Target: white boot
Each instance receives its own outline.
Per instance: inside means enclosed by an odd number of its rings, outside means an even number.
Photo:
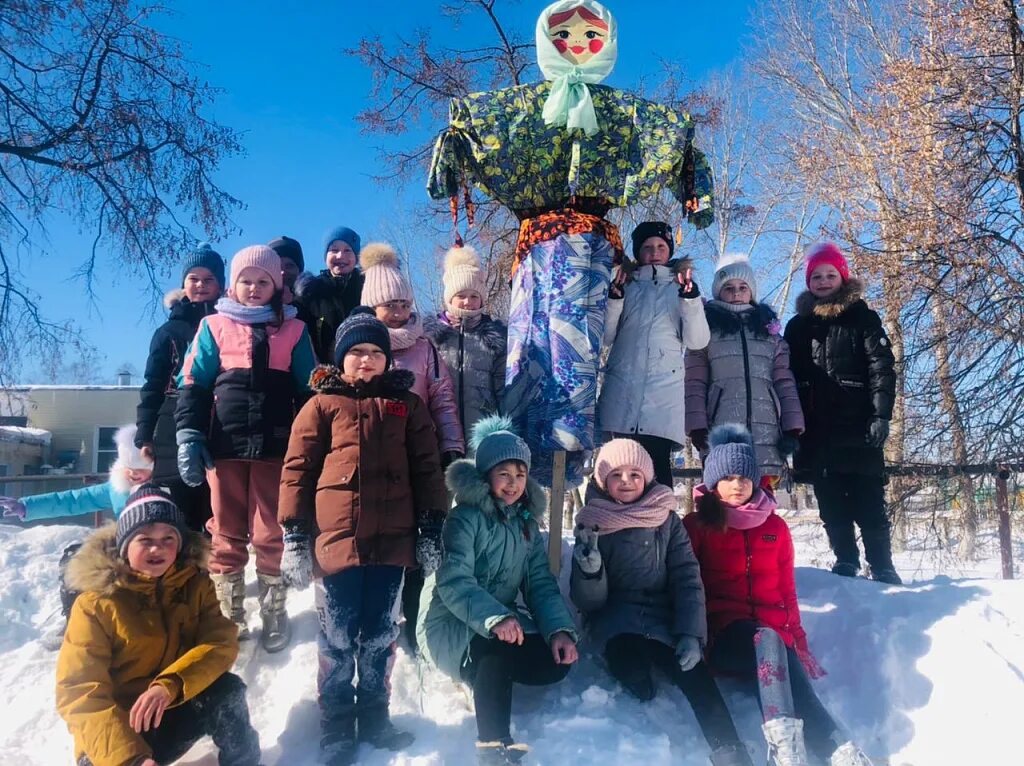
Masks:
[[[238,640],[245,640],[251,637],[246,620],[244,605],[245,589],[244,572],[221,574],[209,574],[213,582],[222,613],[238,627]]]
[[[851,741],[847,741],[838,747],[832,754],[829,762],[829,766],[874,766],[869,758]]]
[[[268,653],[274,653],[282,650],[289,645],[291,634],[291,629],[286,609],[286,595],[287,589],[282,577],[257,573],[260,609],[263,627],[261,635],[261,644]]]
[[[786,717],[779,717],[766,722],[762,726],[763,733],[769,746],[769,754],[770,762],[776,766],[809,766],[809,762],[803,735],[803,723],[801,719]]]

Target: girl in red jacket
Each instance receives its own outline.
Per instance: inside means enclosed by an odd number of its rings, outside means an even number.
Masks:
[[[710,452],[704,464],[704,483],[694,489],[696,512],[683,519],[700,567],[706,593],[709,639],[708,662],[715,671],[756,678],[764,722],[763,729],[773,763],[779,766],[806,766],[809,762],[803,734],[815,755],[831,766],[870,766],[870,761],[860,752],[820,702],[809,680],[825,674],[810,653],[800,618],[794,578],[794,550],[788,525],[775,512],[776,502],[769,490],[757,489],[760,475],[750,434],[741,426],[730,424],[717,427],[710,434]]]

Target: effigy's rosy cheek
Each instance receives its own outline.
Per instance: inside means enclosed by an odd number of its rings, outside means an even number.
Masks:
[[[589,49],[591,53],[595,54],[599,52],[604,46],[604,41],[596,38],[589,41]]]
[[[554,46],[559,53],[565,53],[567,49],[567,43],[562,38],[557,38],[552,41]]]

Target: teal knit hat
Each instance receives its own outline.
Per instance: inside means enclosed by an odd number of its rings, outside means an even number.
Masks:
[[[503,416],[492,415],[477,422],[473,428],[471,445],[475,450],[475,463],[477,471],[482,474],[486,474],[495,466],[503,462],[514,460],[524,463],[529,471],[531,460],[531,453],[525,441],[512,431],[513,425],[511,419]]]

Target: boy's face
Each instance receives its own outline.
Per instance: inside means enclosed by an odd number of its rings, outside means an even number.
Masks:
[[[234,299],[242,305],[256,307],[269,304],[274,294],[274,284],[269,274],[262,269],[250,266],[242,269],[237,278],[233,287]]]
[[[221,288],[216,278],[211,271],[203,267],[196,267],[189,270],[185,277],[183,285],[186,297],[190,302],[195,303],[214,300],[218,297]]]
[[[153,470],[145,468],[129,468],[125,470],[125,474],[130,484],[134,486],[148,482],[152,478]]]
[[[461,310],[474,311],[482,308],[483,303],[482,298],[477,292],[470,290],[464,290],[457,293],[452,297],[450,302],[453,307]]]
[[[669,262],[670,254],[668,243],[660,237],[656,236],[646,238],[640,248],[638,254],[638,258],[641,265],[663,265]]]
[[[833,266],[829,264],[821,264],[815,268],[811,275],[809,282],[809,288],[812,294],[818,298],[825,298],[832,295],[838,291],[842,284],[842,277],[837,269]]]
[[[142,527],[129,542],[126,555],[129,566],[136,572],[154,578],[159,578],[169,569],[176,559],[181,543],[181,538],[176,528],[166,523],[156,522]]]
[[[404,326],[409,321],[412,311],[412,302],[407,300],[392,300],[375,307],[375,313],[378,319],[391,329],[398,329]]]
[[[528,471],[523,463],[514,460],[500,463],[488,471],[488,481],[492,495],[508,505],[516,503],[523,495],[526,488]]]
[[[622,466],[611,471],[607,476],[605,481],[608,493],[615,501],[624,504],[634,502],[642,496],[646,485],[643,473],[638,466]]]
[[[723,285],[719,293],[720,299],[726,303],[737,305],[750,304],[752,300],[752,294],[749,286],[744,280],[738,279],[729,279]]]
[[[280,259],[282,267],[283,278],[285,283],[290,286],[294,286],[296,280],[300,272],[298,265],[290,258],[286,256],[281,256]]]
[[[753,482],[748,478],[740,476],[732,475],[725,477],[718,482],[714,491],[725,502],[735,507],[742,505],[749,501],[753,494]]]
[[[354,269],[356,265],[356,255],[348,243],[341,240],[334,240],[330,244],[325,255],[325,262],[328,269],[333,276],[342,276],[351,273]]]
[[[368,381],[382,374],[385,370],[387,361],[385,352],[375,344],[363,343],[351,347],[345,354],[343,358],[343,372],[346,376],[363,381]]]

